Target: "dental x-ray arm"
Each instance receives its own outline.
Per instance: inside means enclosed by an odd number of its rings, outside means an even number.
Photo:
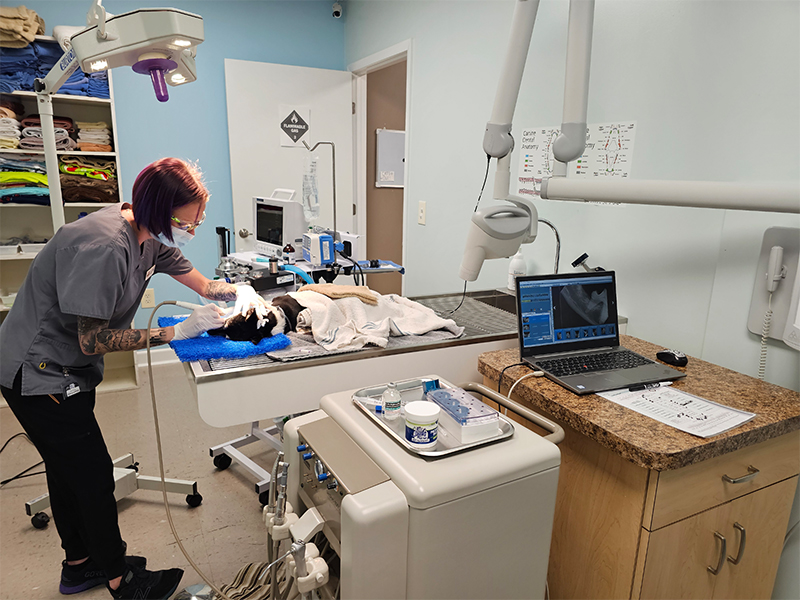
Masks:
[[[87,15],[85,28],[55,28],[69,31],[70,35],[58,40],[66,51],[44,79],[36,79],[34,83],[41,122],[43,142],[53,223],[56,230],[64,224],[61,190],[53,119],[52,96],[79,66],[86,72],[97,72],[121,66],[132,66],[135,72],[150,74],[158,100],[163,102],[169,99],[165,84],[176,86],[196,80],[195,56],[196,46],[204,41],[203,19],[198,15],[170,8],[141,9],[116,16],[106,13],[101,0],[94,0]]]
[[[515,6],[508,46],[495,98],[491,119],[486,126],[483,147],[488,156],[497,159],[494,189],[494,199],[509,201],[526,212],[529,220],[526,231],[522,231],[523,218],[518,214],[513,215],[514,225],[508,222],[512,217],[511,210],[506,214],[498,213],[498,207],[480,210],[474,215],[459,276],[466,281],[475,281],[485,259],[511,256],[518,251],[520,244],[533,242],[537,236],[538,215],[535,207],[529,199],[510,194],[511,173],[510,158],[515,143],[511,134],[512,122],[540,0],[518,0]],[[564,109],[561,133],[553,145],[557,174],[566,174],[566,164],[584,153],[586,138],[586,122],[594,0],[571,0],[569,15]],[[505,230],[516,228],[516,236],[511,236],[508,231],[497,231],[498,217],[504,220]]]

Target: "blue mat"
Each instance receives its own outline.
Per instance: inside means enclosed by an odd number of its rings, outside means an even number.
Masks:
[[[264,338],[257,344],[229,340],[224,337],[209,336],[206,332],[199,337],[185,340],[176,340],[169,342],[170,347],[174,350],[181,362],[224,358],[231,359],[243,358],[266,353],[284,348],[291,344],[291,340],[284,334],[280,334],[270,337]],[[187,317],[173,317],[165,316],[158,318],[158,326],[163,327],[172,326],[184,320]]]

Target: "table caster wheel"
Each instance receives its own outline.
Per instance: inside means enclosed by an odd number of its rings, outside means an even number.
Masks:
[[[228,468],[232,463],[232,459],[226,454],[221,454],[214,457],[213,462],[215,467],[220,470],[224,470]]]
[[[186,496],[186,501],[189,506],[194,508],[201,504],[203,499],[202,495],[198,494],[192,494]]]
[[[262,506],[266,506],[269,502],[269,493],[270,492],[267,491],[259,493],[258,498]]]
[[[38,512],[31,518],[31,522],[34,528],[39,529],[46,528],[50,520],[50,518],[46,513],[42,512]]]

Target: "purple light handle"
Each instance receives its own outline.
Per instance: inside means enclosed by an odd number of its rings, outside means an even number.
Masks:
[[[149,70],[151,79],[157,99],[161,102],[166,102],[169,98],[167,86],[165,79],[164,72],[162,69],[157,68]]]

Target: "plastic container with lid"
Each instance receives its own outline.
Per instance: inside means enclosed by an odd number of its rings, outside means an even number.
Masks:
[[[405,437],[408,442],[419,448],[429,448],[436,445],[438,437],[438,422],[441,411],[439,405],[433,402],[423,400],[419,401],[408,402],[405,406]]]
[[[450,388],[427,391],[426,398],[442,407],[442,426],[462,443],[469,443],[497,436],[500,427],[499,413],[461,388]]]

